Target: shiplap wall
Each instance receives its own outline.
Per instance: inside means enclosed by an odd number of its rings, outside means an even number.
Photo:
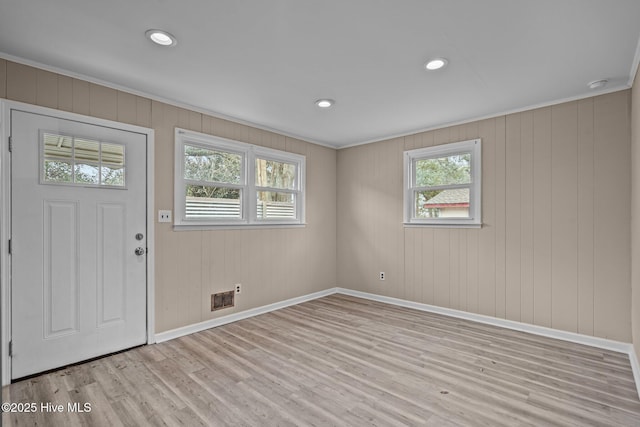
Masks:
[[[640,361],[640,68],[636,74],[632,92],[631,110],[632,132],[632,232],[632,325],[633,342],[636,354]]]
[[[305,155],[307,160],[307,189],[306,212],[307,226],[303,228],[173,232],[171,224],[155,224],[156,242],[155,252],[156,262],[156,333],[333,287],[336,282],[336,154],[335,150],[187,110],[91,83],[0,59],[0,97],[27,103],[153,128],[155,132],[155,209],[173,209],[174,127],[179,127],[235,140]],[[236,307],[210,313],[210,294],[232,289],[235,283],[242,283],[242,293],[236,297]]]
[[[630,133],[630,94],[628,90],[587,99],[341,150],[338,154],[338,284],[343,287],[590,335],[631,342],[630,232],[631,190]],[[404,228],[402,224],[403,170],[402,154],[405,150],[480,137],[483,142],[483,225],[482,229]],[[379,271],[387,273],[385,282],[378,279]]]
[[[624,341],[631,341],[631,223],[630,94],[626,91],[342,150],[337,153],[333,150],[176,107],[94,84],[0,59],[0,97],[153,128],[156,133],[156,210],[173,208],[173,130],[176,126],[307,155],[307,225],[306,229],[172,232],[170,225],[156,223],[156,331],[160,332],[215,317],[209,311],[209,295],[241,282],[244,288],[235,308],[219,313],[226,314],[328,288],[337,282],[339,286]],[[483,229],[403,228],[402,223],[402,150],[478,137],[483,138]],[[378,281],[378,271],[386,271],[387,281]],[[640,285],[634,282],[634,299],[640,292]],[[336,238],[336,171],[337,177],[337,243]],[[640,318],[640,308],[635,308],[635,320]]]

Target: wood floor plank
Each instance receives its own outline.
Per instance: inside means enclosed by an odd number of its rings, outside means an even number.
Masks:
[[[343,295],[333,295],[159,344],[141,347],[25,380],[3,388],[3,402],[66,404],[70,402],[91,403],[91,413],[2,413],[3,424],[18,426],[45,425],[55,426],[111,425],[134,426],[361,426],[430,426],[449,427],[472,426],[640,426],[640,406],[628,355],[487,325]]]

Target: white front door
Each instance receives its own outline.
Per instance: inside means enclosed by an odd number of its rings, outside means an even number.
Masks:
[[[18,378],[146,343],[146,136],[138,133],[16,110],[11,110],[11,252],[12,256],[11,287],[12,379]]]

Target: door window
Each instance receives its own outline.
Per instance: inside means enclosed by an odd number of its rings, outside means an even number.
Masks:
[[[41,138],[41,184],[79,185],[86,186],[113,187],[125,188],[125,145],[95,140],[45,131],[40,131]]]

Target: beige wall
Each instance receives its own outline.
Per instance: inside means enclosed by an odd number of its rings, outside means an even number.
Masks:
[[[42,106],[153,128],[155,132],[155,209],[173,209],[174,126],[305,155],[307,159],[307,226],[303,228],[211,231],[173,231],[170,224],[155,224],[156,240],[155,250],[156,268],[156,333],[216,317],[210,312],[210,295],[214,292],[232,289],[235,283],[242,283],[242,293],[236,297],[236,307],[216,312],[217,317],[333,287],[336,283],[336,151],[331,149],[194,112],[94,84],[0,59],[0,97]]]
[[[632,322],[633,342],[638,359],[640,359],[640,70],[638,70],[632,90],[631,116],[632,150],[632,208],[631,212],[632,218],[632,289]]]
[[[173,208],[173,130],[175,126],[307,155],[307,228],[174,232],[168,224],[156,224],[156,331],[160,332],[215,317],[209,311],[209,295],[241,282],[244,287],[235,307],[216,315],[224,315],[328,288],[335,285],[385,295],[628,342],[631,338],[631,171],[630,100],[640,106],[638,90],[621,92],[337,151],[183,109],[130,94],[0,59],[0,97],[134,124],[156,129],[155,170],[156,210]],[[483,229],[402,228],[402,150],[475,138],[483,138]],[[634,341],[640,350],[640,273],[634,269],[633,290]],[[633,154],[637,165],[639,161],[639,108],[633,110]],[[634,248],[638,247],[639,184],[634,187]],[[640,265],[639,250],[634,251],[634,265]],[[378,281],[378,271],[386,271],[386,281]],[[633,183],[638,183],[639,167],[635,167]]]
[[[338,154],[338,285],[353,289],[627,342],[631,341],[630,236],[630,90],[413,135],[377,143],[340,150]],[[483,229],[406,228],[402,227],[402,152],[409,149],[476,138],[483,139]],[[379,271],[386,272],[386,281],[377,280]]]

